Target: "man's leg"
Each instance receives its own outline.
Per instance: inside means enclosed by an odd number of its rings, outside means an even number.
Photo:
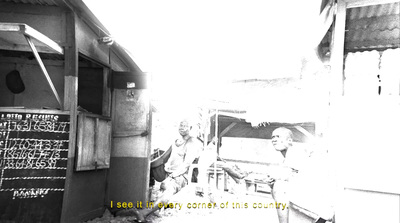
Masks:
[[[187,185],[187,180],[182,176],[180,176],[173,179],[172,178],[168,178],[163,182],[164,184],[164,189],[165,189],[162,194],[157,200],[152,208],[147,208],[141,209],[139,210],[135,213],[137,217],[139,222],[143,222],[147,216],[153,213],[158,210],[160,210],[159,204],[164,204],[161,207],[166,203],[168,203],[171,197],[178,192],[186,185]]]
[[[285,210],[282,210],[282,206],[277,208],[279,222],[282,223],[288,223],[288,220],[289,210],[286,206]]]
[[[272,191],[272,197],[274,198],[276,206],[278,217],[280,223],[288,223],[289,210],[288,205],[289,207],[289,202],[286,195],[287,184],[288,183],[283,181],[277,180],[274,185]],[[283,210],[283,206],[284,204],[285,208]]]
[[[138,210],[138,215],[137,213],[138,220],[143,221],[144,221],[147,216],[155,212],[156,211],[162,209],[159,207],[163,207],[165,203],[168,203],[169,199],[175,194],[175,190],[170,188],[170,189],[167,188],[162,194],[160,198],[159,198],[154,202],[154,206],[151,208],[146,208]],[[162,204],[163,205],[158,206],[160,205],[158,204]]]
[[[210,188],[209,187],[208,178],[208,174],[207,172],[211,165],[216,161],[217,155],[214,151],[210,150],[204,150],[200,155],[198,165],[199,174],[198,175],[198,184],[200,188],[199,188],[195,190],[201,189],[202,191],[200,192],[208,193]]]
[[[316,223],[314,222],[320,223],[324,223],[326,222],[325,219],[319,218],[316,214],[309,211],[303,208],[292,203],[291,202],[289,206],[290,210],[289,214],[289,218],[292,222],[301,223]]]

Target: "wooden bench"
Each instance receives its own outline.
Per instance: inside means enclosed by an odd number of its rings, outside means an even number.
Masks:
[[[246,185],[246,190],[248,194],[253,193],[255,193],[263,191],[267,193],[271,193],[271,190],[269,186],[266,182],[259,180],[254,179],[244,178]],[[262,185],[262,188],[267,188],[264,190],[259,190],[260,185]]]

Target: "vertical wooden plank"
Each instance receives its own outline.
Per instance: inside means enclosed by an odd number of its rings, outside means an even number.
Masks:
[[[84,125],[85,119],[84,115],[79,115],[78,118],[77,125],[79,129],[77,131],[77,136],[76,147],[78,151],[77,152],[78,156],[81,152],[79,151],[83,148],[84,130]],[[79,159],[75,159],[75,165],[77,169],[80,166]]]
[[[77,144],[77,151],[74,158],[76,163],[75,167],[75,171],[82,171],[100,169],[109,168],[111,147],[111,121],[108,119],[103,119],[98,115],[94,115],[87,113],[81,112],[78,116]]]
[[[75,24],[76,16],[71,10],[66,13],[66,26],[65,24],[66,30],[65,29],[66,37],[66,45],[64,53],[64,58],[65,62],[64,69],[64,77],[65,81],[64,94],[64,110],[70,111],[70,129],[69,140],[68,149],[69,147],[68,156],[69,159],[75,157],[76,133],[77,125],[77,121],[78,83],[78,51],[75,36]],[[67,178],[66,178],[64,195],[61,219],[60,222],[67,222],[67,214],[66,214],[69,203],[70,193],[70,189],[72,182],[71,177],[68,177],[68,173],[72,173],[74,167],[68,167],[67,172]]]
[[[148,101],[147,100],[149,110],[146,116],[147,121],[147,132],[150,133],[146,136],[147,138],[145,146],[145,151],[146,149],[148,163],[145,170],[147,172],[145,173],[150,173],[150,167],[151,161],[150,163],[151,157],[151,138],[152,114],[152,108],[151,99],[152,95],[151,94],[152,90],[151,88],[147,90],[149,92],[149,96]],[[145,192],[147,196],[146,198],[149,202],[151,198],[150,183],[150,174],[147,174],[146,178],[145,176]]]
[[[332,122],[332,108],[337,102],[335,98],[344,94],[344,53],[345,33],[346,11],[346,3],[342,0],[338,0],[335,18],[333,28],[331,43],[330,47],[331,57],[330,63],[331,67],[330,75],[328,80],[330,84],[329,85],[330,98],[329,100],[330,106],[329,104],[330,109],[328,110],[327,133],[324,137],[324,141],[331,142],[338,139],[334,137],[335,135],[334,122]],[[341,185],[338,185],[337,193],[337,198],[335,202],[335,207],[341,207],[342,206],[340,197],[343,196],[343,189]],[[330,156],[335,160],[336,154],[340,153],[337,148],[333,148],[329,146],[330,151],[329,152]],[[340,210],[336,210],[336,216],[341,216],[341,212],[340,208],[337,208]],[[339,167],[335,166],[334,168]]]
[[[98,145],[99,143],[99,125],[99,118],[95,118],[94,132],[93,145],[93,151],[94,161],[95,169],[97,169],[98,163],[98,159],[99,151],[100,149]]]
[[[110,79],[111,81],[110,74],[110,68],[103,68],[103,106],[102,115],[105,116],[110,117],[111,112],[111,96]]]
[[[72,12],[67,15],[66,19],[67,46],[65,50],[65,69],[64,73],[65,77],[64,102],[64,110],[69,110],[71,118],[70,121],[70,130],[69,153],[69,157],[74,157],[75,150],[71,148],[75,148],[76,138],[75,136],[76,132],[77,114],[78,92],[78,51],[76,43],[75,34],[75,16]]]
[[[337,11],[336,13],[334,27],[331,44],[330,49],[331,47],[331,67],[330,88],[331,96],[338,96],[343,95],[343,83],[344,85],[343,78],[344,50],[345,36],[346,9],[346,3],[342,0],[338,0],[337,5]]]
[[[216,146],[217,150],[217,154],[219,154],[219,139],[220,140],[219,138],[218,127],[218,109],[216,110],[215,119],[215,135],[216,139],[218,139],[217,145]],[[217,169],[216,171],[217,165],[217,157],[215,157],[214,164],[214,175],[215,185],[217,189],[218,187],[218,182]]]
[[[77,82],[78,70],[78,51],[76,43],[75,34],[75,15],[71,12],[72,13],[67,13],[66,18],[66,39],[67,45],[65,48],[65,52],[64,75],[66,80],[64,92],[64,110],[71,110],[72,107],[76,107],[77,101]]]

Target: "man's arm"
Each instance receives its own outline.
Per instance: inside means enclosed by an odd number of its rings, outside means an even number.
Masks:
[[[290,179],[299,172],[303,170],[305,166],[308,162],[308,154],[302,149],[297,147],[291,147],[288,151],[286,155],[286,158],[284,163],[280,165],[279,172],[278,170],[277,176],[273,177],[277,180],[282,180],[287,181]]]
[[[172,172],[171,167],[172,169],[172,164],[175,158],[174,153],[175,153],[174,148],[175,148],[174,145],[175,142],[173,142],[173,145],[172,143],[169,149],[171,149],[171,151],[168,159],[166,163],[165,161],[164,168],[164,170],[169,173],[171,173]],[[166,153],[168,150],[165,152]]]
[[[186,151],[185,158],[183,164],[176,169],[170,176],[174,178],[175,177],[179,176],[186,173],[188,170],[190,166],[197,157],[198,159],[201,149],[202,149],[202,145],[200,141],[195,138],[189,138],[185,145],[186,149]]]

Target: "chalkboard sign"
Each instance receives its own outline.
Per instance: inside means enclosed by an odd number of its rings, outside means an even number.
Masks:
[[[5,221],[28,222],[56,222],[60,221],[64,187],[67,166],[69,134],[69,114],[65,112],[61,112],[45,110],[30,110],[26,109],[0,110],[0,222]]]

